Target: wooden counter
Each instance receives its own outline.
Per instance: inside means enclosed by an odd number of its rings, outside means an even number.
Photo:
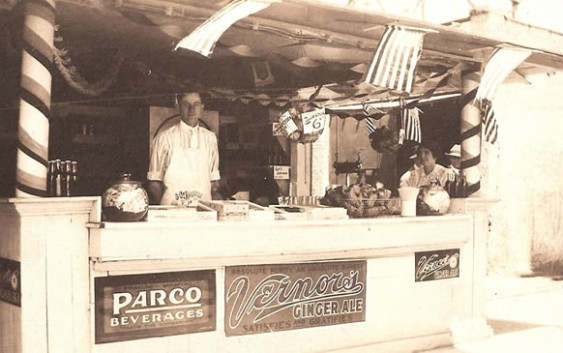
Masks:
[[[254,223],[250,222],[178,223],[89,223],[90,233],[90,256],[95,264],[95,269],[105,271],[109,265],[113,269],[125,269],[133,264],[141,267],[152,260],[176,266],[201,268],[243,264],[256,264],[334,259],[369,258],[402,255],[425,249],[445,247],[467,243],[471,238],[472,219],[467,215],[447,215],[445,216],[405,218],[398,216],[379,218],[356,219],[332,221],[278,221]]]
[[[491,333],[484,316],[485,303],[487,209],[491,201],[467,200],[467,214],[409,218],[393,217],[328,221],[301,221],[182,223],[99,223],[98,204],[89,200],[82,200],[85,218],[68,215],[70,222],[41,223],[43,229],[31,231],[29,227],[8,227],[10,234],[3,232],[0,247],[0,256],[22,262],[22,300],[20,309],[0,300],[0,346],[2,352],[90,352],[95,353],[130,352],[319,352],[404,352],[421,350],[485,336]],[[240,265],[259,265],[337,263],[355,261],[365,262],[365,321],[257,334],[227,336],[225,326],[227,270]],[[126,340],[108,343],[95,343],[96,319],[100,314],[96,309],[95,283],[97,278],[119,278],[123,276],[203,270],[212,271],[215,279],[215,327],[213,331]],[[459,277],[420,282],[415,281],[415,253],[440,251],[446,249],[459,249]],[[34,234],[59,234],[58,238],[51,236],[42,237],[48,252],[40,254],[33,273],[24,269],[25,257],[14,253],[34,253],[22,247],[33,247],[32,243],[10,241],[11,247],[6,250],[4,239],[16,239],[18,233],[23,240]],[[51,216],[59,208],[68,210],[71,199],[36,203],[34,209],[49,208]],[[29,286],[34,277],[46,284],[44,294],[47,300],[32,299]],[[27,224],[41,217],[37,211],[31,219],[20,211],[7,220],[12,223]],[[35,312],[43,310],[43,318],[29,327],[27,323],[33,315],[25,313],[31,306]],[[19,331],[21,339],[5,343],[4,337]],[[20,209],[19,200],[12,200],[0,206]],[[69,245],[57,249],[63,239],[76,239]],[[76,220],[85,220],[80,231]],[[62,331],[60,327],[69,327],[71,334]],[[35,340],[35,344],[26,344],[26,340]],[[6,308],[10,308],[10,316],[5,315]],[[87,212],[87,205],[95,212]]]

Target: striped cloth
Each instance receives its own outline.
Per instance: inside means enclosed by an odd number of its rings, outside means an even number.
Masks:
[[[497,121],[495,117],[493,106],[491,101],[485,100],[482,104],[481,110],[482,114],[482,122],[484,126],[483,133],[485,140],[493,144],[496,142],[498,135],[498,125]]]
[[[401,91],[410,92],[415,78],[415,68],[422,52],[423,38],[426,31],[414,28],[399,26],[388,26],[382,37],[378,45],[368,69],[362,81],[378,86]]]
[[[367,130],[369,135],[375,131],[376,129],[374,121],[380,119],[385,113],[379,109],[371,105],[364,102],[363,104],[362,102],[363,112],[366,117],[365,122],[366,120],[366,124]]]
[[[372,118],[366,117],[366,125],[368,133],[368,135],[372,134],[376,129],[374,121],[373,122]]]
[[[475,99],[481,101],[485,100],[492,101],[496,90],[499,84],[503,82],[510,73],[512,71],[520,65],[532,52],[528,50],[505,48],[496,48],[486,65]]]
[[[505,48],[497,48],[491,56],[486,66],[479,86],[476,95],[475,100],[479,102],[479,106],[481,110],[482,123],[484,124],[483,133],[485,140],[494,144],[498,136],[498,124],[494,112],[492,101],[498,85],[504,81],[511,71],[518,67],[532,52],[528,50]]]
[[[422,134],[420,121],[419,114],[419,108],[414,108],[410,109],[406,109],[405,114],[403,114],[403,124],[405,132],[404,139],[405,141],[408,140],[417,142],[421,144],[422,138]]]
[[[175,50],[182,48],[197,52],[207,57],[211,55],[219,39],[228,28],[236,22],[250,15],[267,8],[274,0],[236,0],[231,2],[212,16],[176,45]]]

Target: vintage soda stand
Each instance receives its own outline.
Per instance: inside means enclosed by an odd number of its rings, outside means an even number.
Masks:
[[[103,222],[100,196],[40,197],[47,170],[36,166],[32,160],[47,160],[49,140],[44,114],[49,114],[51,77],[41,65],[48,65],[49,45],[53,40],[55,12],[64,17],[80,13],[107,16],[108,23],[117,11],[140,27],[159,16],[162,30],[174,31],[175,19],[200,24],[222,8],[219,3],[198,1],[117,1],[110,6],[100,2],[58,1],[26,2],[23,8],[25,45],[23,55],[16,177],[16,197],[0,199],[0,351],[8,353],[83,352],[327,352],[418,351],[489,336],[492,332],[485,319],[488,211],[495,203],[494,195],[476,186],[486,177],[475,163],[487,149],[481,139],[481,111],[466,96],[479,85],[480,68],[494,48],[508,44],[536,50],[520,62],[529,71],[562,68],[561,35],[526,26],[491,13],[475,14],[469,29],[439,26],[307,1],[260,2],[262,9],[241,18],[237,31],[298,28],[326,35],[323,46],[332,51],[334,40],[362,42],[368,37],[359,27],[337,25],[337,19],[385,27],[388,22],[425,29],[424,59],[439,58],[453,69],[457,63],[472,64],[473,70],[462,71],[456,94],[462,97],[460,120],[462,154],[468,182],[474,192],[467,198],[459,199],[446,215],[418,217],[392,216],[350,219],[338,213],[325,217],[275,217],[268,208],[261,215],[233,220],[211,206],[189,216],[160,219],[137,222]],[[291,165],[292,197],[319,197],[331,179],[331,135],[327,128],[324,144],[293,147]],[[264,43],[245,34],[234,36],[257,52]],[[373,38],[367,44],[370,58],[380,38]],[[338,50],[314,55],[339,55]],[[94,23],[85,14],[83,23]],[[303,159],[310,165],[301,170]],[[334,114],[342,104],[332,106]],[[310,184],[304,192],[304,179]]]

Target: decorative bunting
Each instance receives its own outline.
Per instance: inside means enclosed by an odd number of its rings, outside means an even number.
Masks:
[[[72,61],[68,54],[68,50],[64,48],[60,49],[56,46],[54,46],[53,60],[58,70],[69,86],[73,88],[77,91],[85,95],[93,97],[98,96],[108,91],[111,86],[115,83],[125,58],[117,51],[110,66],[107,67],[105,76],[95,82],[90,82],[83,77],[78,71],[77,67],[72,64]],[[63,46],[63,38],[60,33],[55,36],[54,40],[59,46]]]
[[[309,68],[313,68],[318,67],[322,65],[321,63],[315,60],[308,57],[301,57],[290,62],[294,64],[301,67]]]
[[[192,89],[208,93],[215,99],[223,99],[245,103],[256,102],[263,105],[270,105],[283,108],[291,103],[298,104],[308,103],[318,107],[326,107],[328,113],[335,115],[343,119],[351,117],[359,121],[369,117],[373,120],[378,120],[390,110],[398,108],[398,97],[390,93],[390,89],[382,89],[363,82],[347,81],[303,88],[286,90],[278,90],[266,89],[248,91],[242,90],[221,89],[216,87],[205,87],[197,82],[186,79],[181,80],[176,77],[158,71],[141,61],[133,61],[134,66],[142,75],[155,80],[168,80],[175,86],[178,91]],[[413,108],[419,103],[437,100],[449,99],[460,96],[454,89],[438,91],[438,88],[447,86],[448,78],[454,68],[447,71],[434,73],[428,76],[423,87],[424,93],[411,96],[405,100],[407,109]]]
[[[268,95],[264,94],[260,94],[256,96],[253,99],[263,106],[266,106],[272,103],[272,100]]]
[[[423,94],[416,99],[410,102],[406,106],[406,108],[409,109],[415,108],[420,101],[432,97],[439,87],[440,88],[446,86],[449,78],[453,72],[461,68],[461,64],[457,64],[454,68],[450,69],[445,69],[444,71],[430,74],[430,75],[426,80],[424,85]]]
[[[496,142],[498,135],[498,125],[494,113],[492,102],[498,85],[504,81],[511,71],[518,67],[531,53],[531,51],[522,49],[502,48],[497,48],[492,54],[486,66],[479,86],[475,98],[478,103],[481,110],[482,121],[484,125],[484,134],[485,140],[493,144]]]
[[[366,121],[366,125],[368,133],[368,136],[375,132],[376,128],[374,121],[370,118],[368,117],[364,120]]]
[[[422,139],[422,134],[420,121],[419,116],[420,108],[412,108],[410,109],[405,109],[404,119],[403,123],[405,132],[404,138],[405,142],[409,140],[421,143]]]
[[[368,132],[368,136],[375,131],[376,127],[375,126],[374,120],[379,120],[386,113],[382,111],[371,105],[364,102],[362,105],[364,113],[366,116],[366,125]]]
[[[325,107],[327,114],[335,115],[343,119],[351,117],[359,121],[366,119],[367,115],[365,110],[363,106],[359,104],[349,106],[333,107]],[[386,114],[382,112],[381,117]],[[374,118],[369,118],[372,119]]]
[[[486,100],[482,102],[483,106],[481,108],[482,115],[482,119],[484,126],[483,133],[486,141],[490,142],[492,145],[496,142],[498,135],[498,125],[495,116],[493,107],[492,102]]]
[[[242,44],[241,45],[237,45],[229,47],[227,49],[240,56],[245,57],[258,57],[258,56],[248,45]]]
[[[275,0],[235,0],[220,10],[198,27],[189,35],[180,41],[174,49],[183,48],[197,52],[207,57],[211,55],[219,39],[228,28],[236,22],[246,17],[262,10],[270,6]]]
[[[280,95],[282,96],[277,96],[273,101],[275,105],[279,107],[283,107],[290,103],[290,96],[288,95]]]
[[[377,47],[372,60],[362,81],[370,83],[376,86],[407,92],[411,92],[415,76],[415,69],[422,52],[423,37],[427,30],[409,27],[397,26],[388,26],[382,37]]]
[[[368,116],[364,109],[363,104],[353,104],[329,106],[325,106],[326,111],[331,114],[336,115],[343,119],[350,117],[352,117],[358,120],[363,120]],[[400,109],[399,97],[392,100],[372,102],[368,103],[372,107],[381,110],[380,114],[371,115],[370,118],[377,120],[383,116],[389,114],[392,110],[396,110]],[[460,96],[460,93],[443,93],[424,99],[415,98],[405,99],[405,107],[409,107],[413,102],[420,103],[450,99],[455,98]]]
[[[496,90],[499,84],[503,82],[510,73],[531,54],[531,51],[522,49],[502,48],[497,48],[492,54],[486,65],[475,99],[480,101],[485,100],[492,101]]]

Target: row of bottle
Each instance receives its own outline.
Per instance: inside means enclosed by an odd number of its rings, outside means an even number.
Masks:
[[[78,194],[78,162],[76,161],[55,159],[48,162],[47,189],[47,195],[52,197],[63,196],[73,196]]]
[[[465,177],[459,174],[455,174],[455,179],[453,180],[448,179],[444,188],[447,191],[451,198],[463,198],[467,197],[466,186],[466,182]]]

